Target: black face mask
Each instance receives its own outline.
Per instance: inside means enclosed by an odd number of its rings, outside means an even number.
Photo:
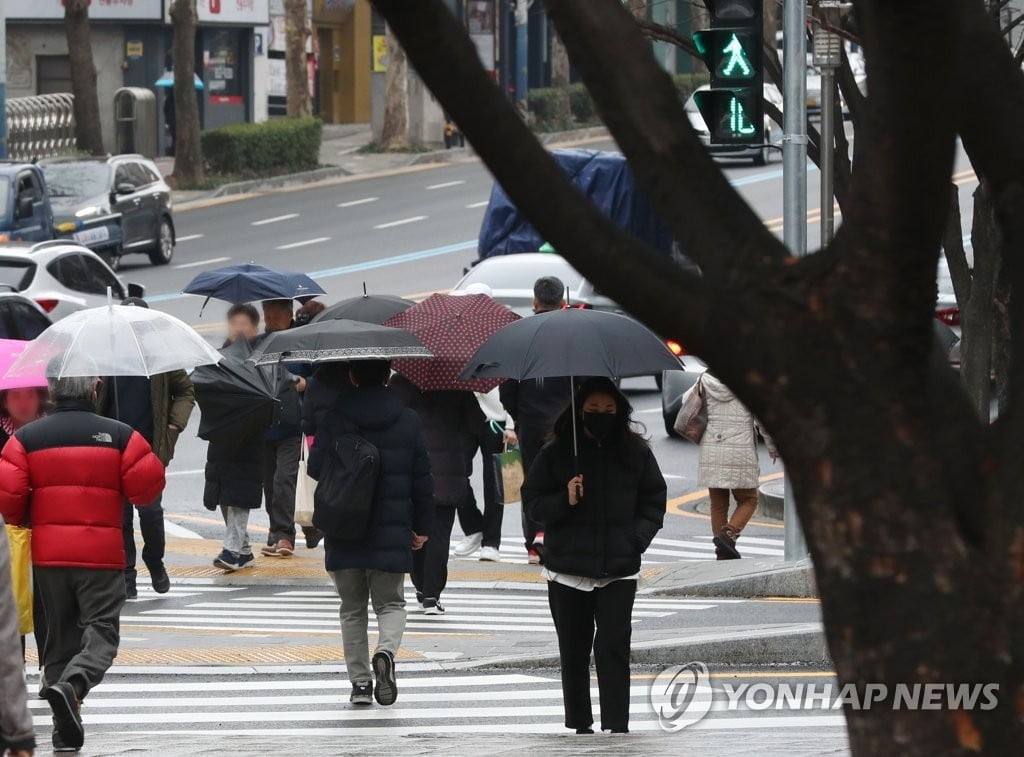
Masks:
[[[606,439],[615,432],[619,425],[618,417],[618,413],[605,413],[583,412],[583,424],[586,430],[595,438],[599,440]]]

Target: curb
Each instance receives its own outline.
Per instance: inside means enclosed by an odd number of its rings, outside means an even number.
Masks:
[[[270,190],[297,184],[305,184],[345,176],[352,176],[352,172],[341,167],[333,166],[273,177],[228,183],[217,188],[208,197],[213,198]]]
[[[636,642],[631,645],[630,662],[641,665],[673,665],[693,661],[700,661],[712,664],[733,665],[803,664],[832,665],[822,625],[818,623],[801,623],[755,629],[714,629],[688,637],[666,640]],[[490,669],[558,667],[559,663],[558,653],[542,654],[529,653],[446,663],[445,668],[486,668]]]
[[[752,598],[775,597],[798,598],[818,598],[812,563],[807,558],[794,563],[783,563],[772,560],[749,560],[720,562],[712,563],[710,567],[701,565],[681,565],[650,581],[644,591],[644,595],[665,596],[703,596]]]

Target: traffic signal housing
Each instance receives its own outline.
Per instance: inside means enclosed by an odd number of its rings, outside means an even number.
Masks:
[[[739,144],[758,145],[763,143],[764,110],[763,105],[764,74],[763,69],[763,0],[706,0],[713,28],[694,32],[693,40],[710,73],[710,89],[695,93],[695,101],[707,126],[712,144]]]

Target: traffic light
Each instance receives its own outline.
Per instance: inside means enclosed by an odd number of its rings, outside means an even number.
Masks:
[[[706,124],[713,144],[761,144],[763,140],[763,17],[762,0],[706,0],[712,28],[694,32],[693,40],[710,73],[710,90],[696,92],[695,100]]]

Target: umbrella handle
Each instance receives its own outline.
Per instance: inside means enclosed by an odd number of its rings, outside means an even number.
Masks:
[[[571,408],[573,444],[573,457],[574,469],[578,474],[579,470],[579,451],[576,406],[575,387],[575,379],[571,375],[570,383]]]

